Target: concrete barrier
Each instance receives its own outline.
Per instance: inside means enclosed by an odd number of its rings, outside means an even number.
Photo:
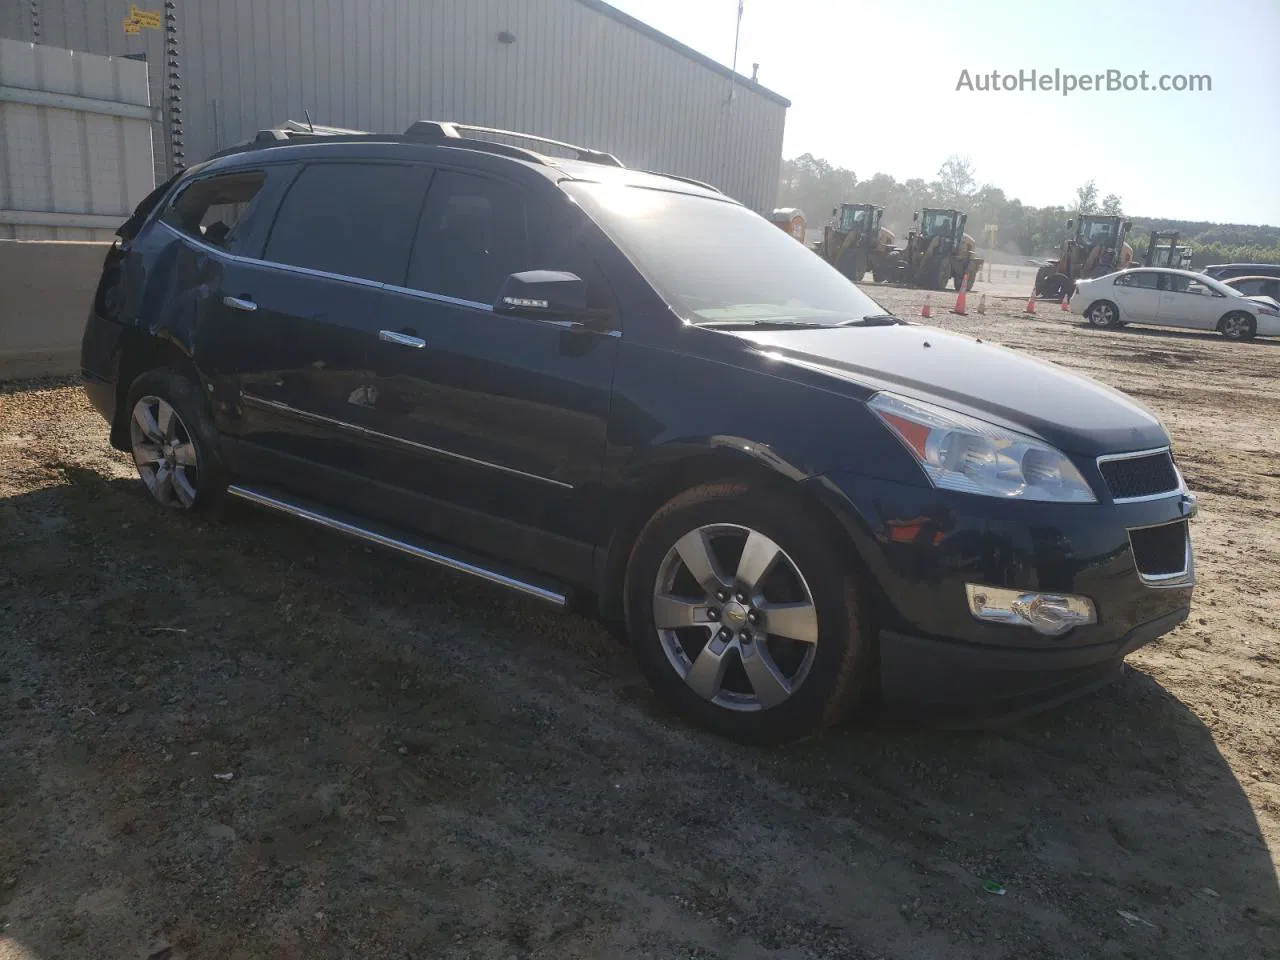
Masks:
[[[98,242],[67,242],[0,240],[0,380],[76,373],[79,369],[79,353],[82,334],[109,244]]]

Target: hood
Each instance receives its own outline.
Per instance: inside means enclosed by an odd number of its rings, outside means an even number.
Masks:
[[[1245,298],[1262,305],[1275,309],[1280,309],[1280,302],[1275,298],[1265,295],[1252,295]]]
[[[1169,436],[1152,413],[1120,392],[1062,368],[1007,349],[925,326],[898,326],[745,332],[738,334],[782,361],[813,369],[865,386],[870,391],[889,390],[954,409],[1040,438],[1065,452],[1089,456],[1166,446]]]

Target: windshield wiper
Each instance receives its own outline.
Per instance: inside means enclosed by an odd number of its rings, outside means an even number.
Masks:
[[[904,322],[890,314],[879,314],[842,322],[835,325],[841,327],[862,327],[885,326],[900,325]]]
[[[714,329],[737,328],[764,329],[813,329],[836,326],[832,324],[818,323],[811,321],[776,319],[754,319],[752,320],[718,320],[697,322],[697,326]]]
[[[699,322],[697,326],[715,329],[738,328],[748,328],[758,330],[797,329],[831,329],[843,327],[865,327],[898,325],[904,322],[888,314],[881,314],[832,323],[822,323],[811,321],[777,319],[729,320],[707,321]]]

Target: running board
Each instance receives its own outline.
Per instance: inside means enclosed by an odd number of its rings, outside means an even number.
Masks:
[[[563,608],[567,603],[567,595],[563,586],[548,579],[502,567],[457,550],[386,528],[377,528],[335,512],[302,502],[275,491],[269,492],[238,485],[230,485],[226,493],[259,505],[309,521],[319,526],[471,576],[493,583]]]

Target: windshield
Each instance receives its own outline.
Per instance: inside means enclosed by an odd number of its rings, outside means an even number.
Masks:
[[[1113,235],[1114,224],[1108,221],[1086,222],[1082,227],[1081,234],[1081,239],[1084,243],[1092,245],[1098,243],[1108,243]]]
[[[861,225],[865,220],[868,212],[863,208],[853,208],[845,207],[841,212],[841,221],[839,229],[845,232],[852,231]]]
[[[922,223],[922,235],[930,238],[938,236],[949,237],[954,231],[954,220],[952,215],[944,212],[932,212],[926,211],[923,216]]]
[[[566,191],[586,209],[679,316],[692,323],[741,323],[766,322],[832,325],[884,315],[888,312],[815,254],[758,215],[737,204],[686,194],[635,187],[574,182],[563,185]]]

